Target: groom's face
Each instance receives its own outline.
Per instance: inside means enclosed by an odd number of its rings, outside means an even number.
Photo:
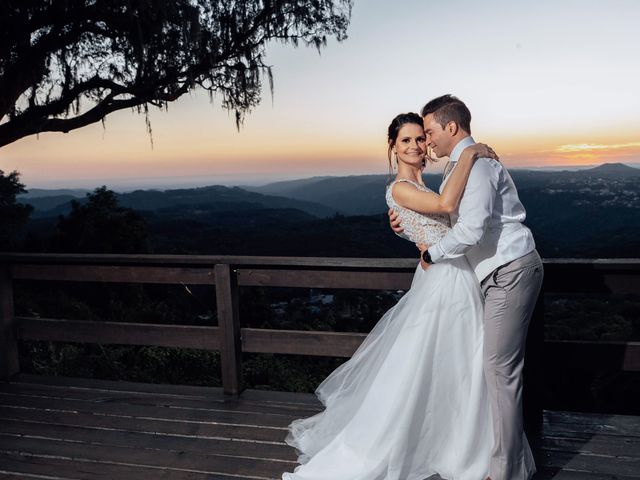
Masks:
[[[428,114],[423,117],[424,131],[426,137],[427,145],[435,155],[437,157],[448,156],[451,152],[453,142],[448,130],[440,125],[435,119],[433,114]]]

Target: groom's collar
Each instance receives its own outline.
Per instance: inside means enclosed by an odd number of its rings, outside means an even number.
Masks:
[[[473,145],[476,143],[471,136],[467,136],[458,142],[453,149],[449,157],[449,160],[454,163],[458,161],[464,149],[465,149],[469,146]]]

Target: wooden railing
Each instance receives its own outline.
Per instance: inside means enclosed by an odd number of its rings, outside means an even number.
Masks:
[[[0,375],[6,379],[19,372],[17,345],[18,340],[39,340],[112,344],[129,344],[192,348],[220,351],[222,384],[226,394],[237,395],[242,391],[241,374],[242,352],[253,352],[350,357],[361,343],[366,334],[352,333],[241,328],[238,304],[238,287],[290,287],[346,289],[407,290],[416,266],[416,259],[379,259],[212,256],[25,254],[0,254]],[[85,321],[13,316],[13,280],[205,285],[213,286],[211,305],[217,308],[218,324],[209,326],[172,325]],[[539,300],[529,332],[525,373],[529,415],[538,418],[542,410],[541,397],[534,393],[539,390],[543,365],[550,362],[599,363],[629,371],[640,371],[640,342],[544,342],[544,320],[543,303]],[[640,259],[606,260],[577,260],[556,259],[545,261],[545,277],[543,292],[639,294],[640,290]]]

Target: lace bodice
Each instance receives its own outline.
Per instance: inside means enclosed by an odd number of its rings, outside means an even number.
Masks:
[[[421,191],[432,191],[425,186],[406,179],[398,179],[387,185],[386,196],[386,201],[388,206],[398,212],[401,220],[401,225],[405,230],[400,236],[415,243],[434,244],[438,242],[451,228],[449,216],[446,214],[422,214],[400,206],[396,203],[392,195],[392,188],[395,183],[400,182],[406,182],[411,184]]]

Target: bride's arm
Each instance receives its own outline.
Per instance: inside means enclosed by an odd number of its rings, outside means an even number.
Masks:
[[[487,146],[483,144],[475,144],[465,149],[462,153],[457,165],[449,177],[441,195],[431,191],[425,192],[418,190],[410,184],[403,182],[398,182],[392,186],[392,195],[398,205],[422,213],[450,213],[456,210],[458,206],[463,193],[471,170],[477,158],[485,157],[498,159],[495,153]]]

